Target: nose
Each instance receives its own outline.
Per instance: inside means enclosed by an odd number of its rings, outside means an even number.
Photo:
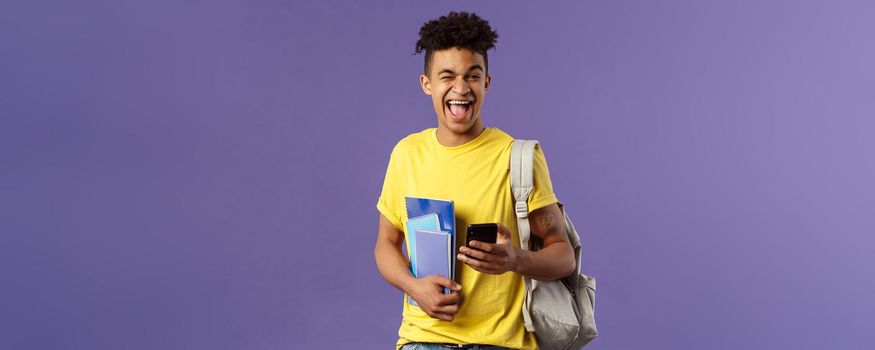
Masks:
[[[470,87],[464,75],[460,75],[453,81],[452,88],[452,92],[456,93],[456,94],[464,96],[470,92]]]

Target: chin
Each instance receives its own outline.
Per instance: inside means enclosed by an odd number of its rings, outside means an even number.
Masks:
[[[466,123],[462,124],[458,123],[447,123],[446,125],[447,129],[456,134],[464,134],[468,132],[473,128],[474,124],[475,123]]]
[[[462,128],[454,128],[449,130],[451,131],[451,132],[458,135],[465,135],[470,129],[471,128],[466,129]]]

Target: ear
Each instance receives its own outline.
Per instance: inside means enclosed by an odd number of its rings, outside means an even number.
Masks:
[[[485,80],[484,92],[488,91],[489,87],[491,83],[491,80],[492,76],[488,74],[487,73]]]
[[[419,80],[422,89],[425,94],[430,96],[432,95],[430,81],[428,77],[424,75],[420,75]]]

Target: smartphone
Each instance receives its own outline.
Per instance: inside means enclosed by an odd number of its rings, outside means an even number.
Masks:
[[[467,247],[471,248],[470,243],[473,240],[482,242],[495,244],[497,239],[498,226],[494,223],[482,223],[480,224],[470,224],[467,226],[466,245]]]

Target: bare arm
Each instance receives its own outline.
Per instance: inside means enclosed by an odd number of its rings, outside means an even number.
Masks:
[[[380,219],[377,240],[374,253],[377,266],[380,273],[386,281],[401,291],[407,293],[409,283],[414,279],[408,267],[409,263],[408,259],[403,256],[401,249],[404,238],[403,232],[397,230],[391,222],[381,214]]]
[[[573,273],[576,263],[573,249],[567,237],[564,217],[557,203],[534,211],[529,214],[529,221],[532,235],[540,238],[543,242],[541,249],[535,252],[527,251],[521,251],[517,272],[534,279],[546,281],[559,279]]]
[[[502,274],[508,271],[514,271],[531,278],[544,281],[556,280],[569,275],[574,271],[576,263],[574,253],[566,234],[564,219],[557,203],[534,211],[529,214],[530,231],[532,235],[541,238],[543,242],[541,249],[535,252],[512,247],[509,229],[499,224],[499,236],[496,244],[472,241],[471,246],[478,249],[461,248],[458,259],[481,272],[493,274]]]
[[[404,234],[400,231],[386,218],[381,213],[378,232],[378,236],[374,251],[376,264],[381,275],[386,281],[414,299],[429,316],[451,322],[458,310],[459,296],[456,292],[449,295],[442,294],[442,286],[458,291],[461,287],[459,284],[446,277],[434,275],[419,279],[415,278],[410,271],[408,259],[403,256],[401,249],[404,239]]]

